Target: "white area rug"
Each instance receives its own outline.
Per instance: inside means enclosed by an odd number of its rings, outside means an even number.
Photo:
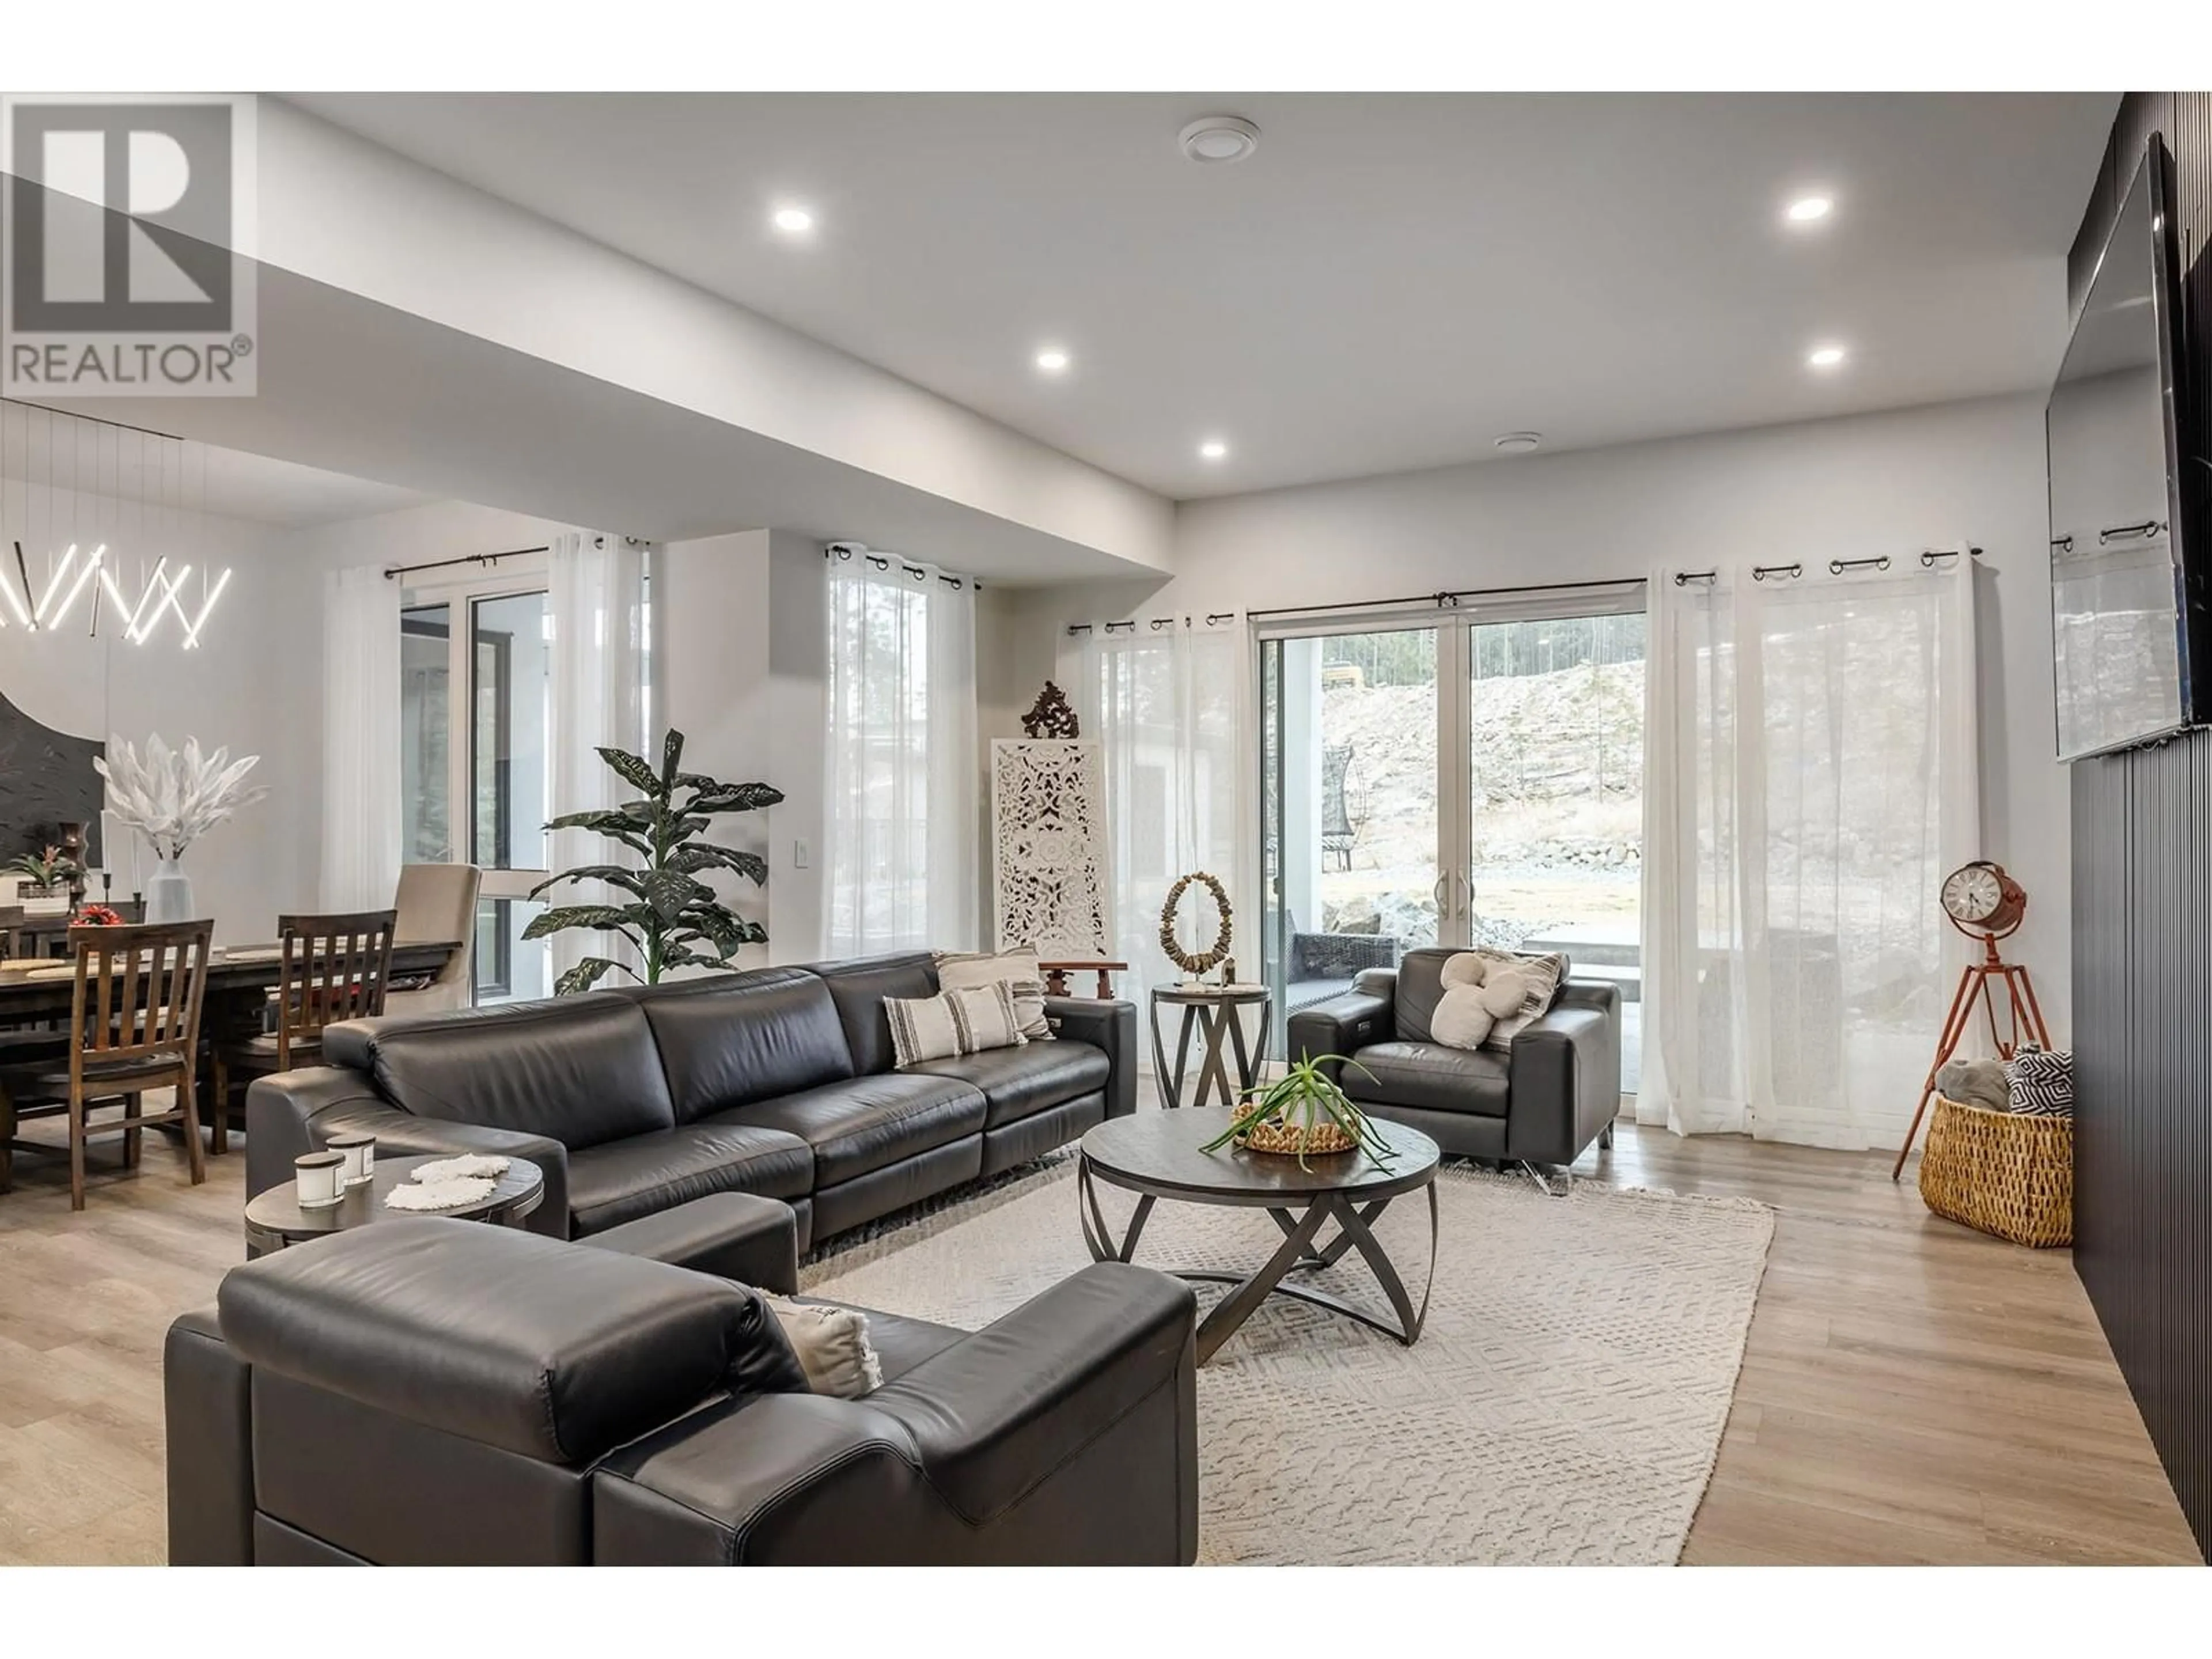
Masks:
[[[1672,1565],[1678,1557],[1717,1455],[1774,1224],[1767,1206],[1610,1188],[1579,1181],[1567,1199],[1547,1199],[1527,1180],[1449,1168],[1440,1173],[1441,1230],[1434,1290],[1424,1335],[1411,1350],[1348,1319],[1272,1297],[1198,1373],[1202,1563]],[[862,1243],[806,1270],[809,1293],[969,1328],[980,1328],[1085,1264],[1070,1163]],[[1267,1214],[1161,1201],[1137,1250],[1143,1265],[1246,1270],[1265,1260],[1281,1237]],[[1376,1231],[1417,1299],[1427,1255],[1426,1204],[1415,1194],[1395,1202]],[[1310,1282],[1387,1314],[1387,1304],[1355,1251]],[[1101,1198],[1117,1237],[1134,1200],[1101,1185]],[[1225,1290],[1200,1285],[1201,1313]]]

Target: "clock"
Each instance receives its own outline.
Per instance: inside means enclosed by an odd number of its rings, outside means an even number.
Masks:
[[[2021,925],[2027,902],[2024,890],[1996,862],[1978,860],[1961,866],[1945,879],[1940,890],[1941,902],[1950,921],[1962,932],[1993,939],[2008,935]]]

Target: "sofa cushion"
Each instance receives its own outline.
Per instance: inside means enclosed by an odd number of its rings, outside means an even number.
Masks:
[[[568,1167],[569,1202],[574,1236],[585,1236],[719,1192],[744,1192],[779,1200],[805,1196],[813,1186],[813,1155],[803,1139],[770,1128],[726,1122],[689,1125],[571,1153]]]
[[[544,1135],[574,1151],[673,1127],[675,1120],[658,1048],[643,1010],[628,998],[614,994],[594,994],[422,1017],[328,1027],[324,1052],[337,1064],[365,1064],[388,1099],[416,1115]]]
[[[723,1111],[852,1076],[852,1056],[829,988],[818,975],[799,969],[777,968],[680,981],[631,994],[642,1007],[657,1041],[677,1123],[689,1123]]]
[[[987,1102],[986,1127],[994,1127],[1029,1116],[1105,1088],[1112,1068],[1104,1052],[1087,1042],[1056,1042],[985,1051],[958,1057],[923,1061],[910,1068],[909,1075],[926,1073],[966,1082],[981,1091]]]
[[[1487,1049],[1463,1050],[1430,1042],[1395,1041],[1359,1048],[1351,1058],[1357,1064],[1342,1068],[1342,1086],[1355,1100],[1503,1118],[1508,1115],[1509,1083],[1506,1057]]]
[[[815,964],[809,969],[826,982],[842,1024],[855,1075],[886,1073],[893,1068],[895,1054],[884,1001],[888,998],[912,999],[934,997],[939,988],[930,954],[921,952],[867,958],[844,963]]]
[[[714,1120],[778,1130],[798,1137],[813,1148],[817,1192],[981,1132],[988,1109],[982,1092],[958,1079],[908,1073],[861,1077],[740,1109]]]

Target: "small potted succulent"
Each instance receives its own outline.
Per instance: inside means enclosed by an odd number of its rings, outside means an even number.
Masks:
[[[1304,1169],[1308,1157],[1363,1151],[1378,1165],[1388,1168],[1394,1154],[1364,1114],[1343,1091],[1328,1066],[1350,1066],[1364,1073],[1365,1068],[1340,1055],[1301,1058],[1289,1066],[1281,1079],[1248,1089],[1228,1128],[1202,1149],[1210,1152],[1232,1142],[1254,1152],[1297,1157]]]

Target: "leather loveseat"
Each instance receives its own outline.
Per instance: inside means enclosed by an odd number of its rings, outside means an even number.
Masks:
[[[1620,1099],[1621,1016],[1619,988],[1608,982],[1565,981],[1547,1012],[1515,1035],[1507,1051],[1455,1048],[1433,1042],[1429,1022],[1443,994],[1442,969],[1456,950],[1431,946],[1407,951],[1397,969],[1371,969],[1361,972],[1352,992],[1292,1014],[1286,1027],[1289,1052],[1306,1056],[1340,1055],[1358,1064],[1331,1067],[1345,1091],[1379,1116],[1423,1131],[1446,1153],[1542,1168],[1571,1164],[1595,1140],[1609,1146]]]
[[[725,1193],[572,1242],[436,1217],[386,1218],[234,1268],[214,1307],[176,1320],[164,1348],[170,1553],[173,1565],[1188,1565],[1196,1554],[1197,1480],[1193,1292],[1175,1278],[1123,1263],[1089,1266],[976,1334],[872,1312],[884,1384],[856,1401],[813,1395],[759,1288],[790,1292],[798,1270],[795,1218],[777,1201]]]
[[[332,1024],[323,1035],[324,1065],[255,1080],[247,1097],[249,1194],[291,1180],[293,1159],[344,1130],[374,1133],[382,1155],[476,1152],[528,1158],[542,1170],[547,1198],[526,1224],[556,1237],[584,1237],[713,1193],[737,1191],[785,1200],[796,1213],[800,1246],[1040,1156],[1136,1105],[1135,1015],[1127,1002],[1047,999],[1055,1038],[896,1071],[884,1000],[934,995],[938,983],[929,955],[916,953],[835,964],[760,969],[520,1004]]]

